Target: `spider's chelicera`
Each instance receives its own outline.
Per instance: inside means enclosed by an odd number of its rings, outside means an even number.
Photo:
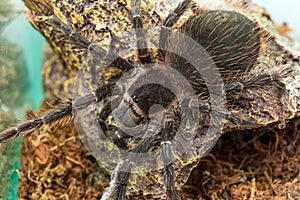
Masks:
[[[189,171],[196,165],[200,158],[206,155],[214,145],[221,134],[225,123],[248,124],[252,123],[231,111],[246,108],[251,100],[244,98],[248,89],[259,88],[267,84],[276,84],[280,89],[280,80],[284,75],[278,72],[248,75],[255,64],[260,53],[263,40],[262,32],[257,24],[239,12],[231,11],[205,11],[197,8],[197,4],[190,0],[183,0],[166,18],[161,26],[156,53],[148,47],[147,38],[147,31],[144,29],[138,1],[132,1],[132,23],[135,31],[138,62],[133,63],[122,58],[112,50],[106,51],[99,45],[90,41],[72,29],[54,16],[47,22],[77,46],[83,47],[90,56],[87,62],[86,67],[93,67],[93,63],[100,61],[103,68],[103,77],[112,69],[117,69],[118,73],[106,77],[105,84],[98,86],[92,91],[83,96],[74,98],[49,111],[40,117],[19,124],[0,133],[0,143],[7,142],[17,137],[31,132],[44,125],[60,125],[71,119],[75,119],[79,134],[85,144],[98,160],[113,171],[110,186],[101,199],[125,199],[127,186],[133,172],[156,170],[161,170],[167,199],[181,199],[178,191],[187,177],[183,178],[176,174],[176,170],[180,170],[185,166]],[[192,12],[179,27],[173,28],[187,11]],[[116,148],[110,149],[108,145],[112,145]]]

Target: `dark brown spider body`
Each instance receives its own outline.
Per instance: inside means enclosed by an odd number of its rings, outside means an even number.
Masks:
[[[288,90],[293,83],[291,64],[285,65],[272,53],[277,37],[261,22],[257,13],[253,13],[251,5],[236,4],[225,1],[212,7],[186,0],[173,7],[168,6],[164,2],[138,1],[129,2],[123,1],[114,2],[106,1],[91,2],[87,1],[44,1],[40,7],[33,5],[31,1],[24,1],[31,10],[29,16],[31,23],[45,36],[54,52],[45,63],[44,76],[45,86],[51,95],[62,95],[72,99],[39,117],[2,132],[0,142],[6,142],[21,134],[25,134],[45,125],[61,124],[75,118],[76,126],[83,142],[101,164],[112,174],[110,186],[101,198],[124,199],[126,195],[140,199],[180,199],[180,189],[202,157],[208,153],[223,132],[236,129],[249,129],[280,121],[283,125],[286,120],[299,114],[297,109],[291,110],[300,93],[289,94]],[[161,30],[156,32],[152,27],[161,26]],[[149,43],[153,43],[157,48],[152,47]]]

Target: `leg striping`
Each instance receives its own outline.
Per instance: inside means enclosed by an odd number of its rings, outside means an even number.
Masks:
[[[161,149],[161,156],[164,164],[163,175],[163,179],[166,187],[166,191],[168,198],[168,199],[173,200],[181,199],[178,192],[177,191],[174,184],[174,166],[173,168],[174,157],[172,153],[171,146],[171,142],[173,139],[176,128],[173,120],[168,120],[165,124],[165,126],[162,134]]]
[[[140,1],[134,1],[133,4],[132,15],[133,27],[134,27],[137,38],[137,42],[138,56],[141,62],[143,63],[147,63],[151,62],[151,56],[147,47],[147,44],[145,31],[143,28],[143,24],[142,19],[140,13]]]
[[[118,67],[120,69],[126,71],[128,71],[134,68],[129,62],[118,56],[118,55],[111,51],[108,52],[105,50],[100,46],[94,43],[93,43],[84,37],[79,33],[75,32],[71,29],[71,27],[66,24],[65,24],[56,17],[54,16],[53,18],[49,19],[49,21],[48,22],[54,26],[55,26],[62,30],[71,41],[75,45],[76,45],[80,48],[84,48],[86,51],[91,53],[95,58],[100,59],[107,61],[110,66]]]
[[[102,101],[102,100],[111,95],[111,92],[116,84],[109,84],[98,88],[97,87],[96,91],[86,95],[86,96],[73,99],[55,108],[50,110],[40,117],[32,120],[25,121],[14,127],[5,130],[0,133],[0,143],[7,142],[21,135],[25,135],[32,132],[37,129],[43,125],[56,126],[54,125],[61,126],[68,122],[72,120],[74,114],[73,109],[78,110],[82,110],[87,106],[93,103]]]

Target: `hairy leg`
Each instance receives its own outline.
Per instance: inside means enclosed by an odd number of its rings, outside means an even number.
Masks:
[[[112,113],[111,101],[110,100],[106,102],[105,103],[105,104],[101,110],[97,115],[97,121],[102,129],[103,132],[106,136],[109,139],[119,148],[124,150],[128,149],[128,146],[125,140],[131,136],[127,134],[117,127],[109,127],[106,122],[107,119]]]
[[[135,30],[137,38],[137,42],[138,56],[140,60],[143,64],[151,62],[151,56],[149,51],[147,47],[147,44],[145,30],[143,29],[143,25],[142,18],[140,12],[140,4],[141,4],[140,0],[134,0],[132,1],[133,5],[132,12],[132,16],[133,26]]]
[[[281,82],[280,82],[283,78],[287,77],[290,72],[290,68],[283,68],[278,71],[274,71],[266,73],[245,75],[245,76],[242,80],[235,82],[233,82],[225,83],[225,87],[226,93],[228,100],[234,102],[235,100],[239,100],[243,96],[245,96],[245,92],[250,89],[260,89],[265,86],[268,85],[274,85],[277,89],[279,94],[279,96],[282,91],[283,87]]]
[[[80,110],[84,109],[87,106],[93,103],[101,101],[107,97],[112,95],[112,92],[115,85],[113,82],[98,88],[94,91],[90,93],[85,96],[69,100],[63,104],[55,108],[50,110],[38,118],[26,121],[19,124],[14,127],[5,130],[0,133],[0,143],[4,143],[16,138],[20,135],[25,135],[39,128],[44,125],[53,126],[61,126],[73,119],[74,115],[73,109]]]
[[[172,141],[173,140],[176,129],[174,120],[170,119],[165,122],[165,125],[162,134],[162,140],[160,145],[161,149],[161,155],[164,165],[163,172],[163,177],[166,189],[166,192],[169,200],[176,200],[181,199],[178,192],[175,187],[174,182],[174,172],[173,161],[174,157],[171,149]]]
[[[169,14],[164,21],[162,25],[160,34],[159,43],[160,54],[159,57],[162,60],[164,60],[165,52],[166,47],[168,38],[171,32],[172,28],[172,27],[179,19],[190,6],[192,5],[193,1],[191,0],[183,0],[174,10],[174,11]]]
[[[148,152],[152,147],[159,146],[160,139],[159,136],[160,130],[160,126],[157,125],[157,121],[153,120],[148,124],[148,128],[145,135],[131,151],[128,151],[128,154],[124,155],[118,164],[113,172],[110,183],[110,186],[106,192],[102,196],[101,200],[106,200],[113,196],[113,200],[126,200],[126,190],[127,186],[131,173],[132,169],[136,163],[140,162],[140,158],[143,154]]]
[[[106,60],[110,65],[111,66],[116,67],[124,71],[128,71],[134,68],[130,63],[113,52],[111,50],[107,52],[107,51],[97,44],[90,41],[84,37],[79,33],[73,31],[71,27],[61,21],[56,17],[54,16],[53,18],[49,19],[48,23],[61,30],[62,30],[65,35],[65,37],[69,38],[74,45],[79,47],[80,48],[84,48],[88,52],[92,54],[92,56],[100,60]]]

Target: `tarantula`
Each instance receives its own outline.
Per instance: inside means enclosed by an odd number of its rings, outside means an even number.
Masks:
[[[265,86],[276,85],[278,94],[282,93],[280,80],[286,76],[282,69],[275,71],[256,74],[251,71],[268,39],[267,35],[255,21],[236,11],[210,10],[202,10],[193,0],[183,0],[163,21],[158,39],[159,43],[156,51],[148,47],[147,32],[144,28],[139,1],[132,1],[131,19],[135,32],[138,61],[134,63],[120,57],[114,50],[116,46],[107,51],[99,45],[85,38],[55,16],[47,22],[76,46],[84,49],[89,57],[86,67],[92,67],[97,63],[101,63],[105,82],[86,95],[68,100],[55,108],[36,118],[19,124],[0,133],[0,143],[8,142],[20,135],[27,134],[45,125],[62,125],[67,121],[76,119],[79,131],[85,131],[91,126],[96,125],[100,140],[95,140],[94,136],[90,136],[97,148],[102,149],[112,143],[116,148],[116,154],[110,153],[117,156],[118,161],[114,168],[110,185],[101,199],[125,199],[127,187],[131,174],[135,170],[141,170],[146,171],[161,168],[166,198],[171,199],[180,199],[179,189],[186,177],[182,178],[176,174],[176,170],[191,170],[201,158],[209,152],[223,131],[223,127],[230,123],[238,127],[244,124],[251,128],[253,122],[249,116],[239,115],[238,111],[248,108],[252,99],[247,99],[247,90],[263,89]],[[92,121],[86,119],[89,114],[86,110],[91,105],[95,105],[95,114]],[[111,69],[117,69],[119,73],[111,74]],[[189,11],[189,16],[182,17]],[[103,154],[109,150],[103,150]]]

